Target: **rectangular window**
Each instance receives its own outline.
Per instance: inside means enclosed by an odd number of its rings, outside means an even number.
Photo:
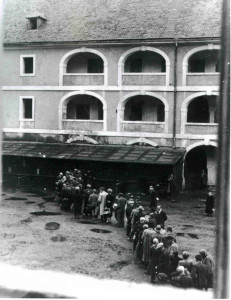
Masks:
[[[130,72],[133,73],[138,73],[142,72],[142,59],[140,58],[134,58],[136,59],[131,59],[130,66]]]
[[[195,60],[191,60],[189,66],[189,72],[192,73],[204,73],[205,71],[205,59],[193,59]]]
[[[102,59],[92,58],[94,59],[90,58],[92,59],[88,59],[87,73],[101,73],[105,72],[103,70],[103,63]]]
[[[27,121],[33,121],[34,117],[34,97],[30,97],[24,96],[26,97],[20,97],[20,120]]]
[[[76,119],[85,120],[89,120],[90,118],[90,104],[77,104],[76,109]]]
[[[35,55],[21,55],[20,58],[20,76],[35,76]]]
[[[33,18],[29,19],[29,30],[34,30],[38,29],[37,18]]]

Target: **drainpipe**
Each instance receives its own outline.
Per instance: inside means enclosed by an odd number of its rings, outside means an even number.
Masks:
[[[173,117],[173,132],[172,147],[175,148],[176,148],[176,111],[177,93],[177,56],[178,44],[176,39],[175,41],[174,58],[174,100]]]

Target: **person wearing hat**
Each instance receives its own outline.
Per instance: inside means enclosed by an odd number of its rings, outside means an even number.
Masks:
[[[117,217],[118,221],[117,225],[118,227],[122,227],[123,229],[124,225],[124,220],[125,208],[127,200],[124,196],[123,193],[119,193],[118,196],[119,196],[118,198],[116,212],[117,210]]]
[[[143,240],[142,235],[143,237],[143,232],[148,229],[148,225],[143,223],[141,223],[139,227],[139,230],[137,232],[137,243],[135,249],[135,254],[136,258],[140,260],[141,262],[143,255]]]
[[[90,184],[87,184],[86,188],[83,192],[83,198],[82,209],[82,213],[83,215],[87,215],[91,213],[88,208],[88,203],[89,197],[92,193],[92,189]]]
[[[166,231],[163,237],[163,241],[165,248],[169,248],[172,243],[173,240],[176,244],[176,239],[175,234],[174,234],[171,226],[168,226]]]
[[[210,217],[213,215],[215,204],[214,193],[211,191],[209,191],[206,200],[205,214],[206,212],[207,216],[211,216]]]
[[[153,238],[157,238],[159,241],[160,242],[162,243],[163,241],[163,236],[164,236],[161,232],[162,229],[160,225],[157,225],[155,229],[154,228],[154,233]]]
[[[106,192],[104,187],[102,187],[101,186],[100,191],[98,198],[98,202],[100,211],[100,217],[102,222],[106,222],[106,220],[104,215],[104,211],[106,203],[106,197],[108,193]]]
[[[111,223],[111,219],[113,210],[113,206],[115,201],[115,197],[112,193],[112,189],[109,188],[107,191],[108,194],[107,194],[106,198],[105,209],[108,209],[109,213],[106,216],[106,223]]]
[[[76,187],[76,190],[73,201],[73,210],[75,218],[79,218],[80,214],[81,214],[82,200],[81,192],[79,187]]]
[[[186,269],[182,266],[178,266],[174,275],[170,281],[170,284],[176,287],[185,288],[193,288],[193,282],[192,278]]]
[[[150,202],[149,206],[152,212],[153,211],[156,209],[157,205],[157,201],[159,201],[159,199],[155,190],[153,186],[151,185],[149,188],[149,194]]]
[[[149,269],[151,276],[151,283],[154,283],[155,281],[157,271],[158,259],[158,252],[157,247],[159,243],[159,240],[156,238],[154,238],[152,242],[152,244],[150,248],[150,256]]]
[[[208,285],[209,277],[210,274],[208,266],[202,263],[202,256],[199,254],[198,253],[195,257],[196,262],[193,266],[191,274],[192,280],[193,278],[194,286],[195,288],[203,290],[203,289],[206,290],[208,289]]]
[[[96,214],[96,209],[98,198],[97,192],[96,189],[93,189],[91,195],[90,195],[88,200],[88,204],[91,210],[91,214],[94,219],[97,215]]]
[[[141,217],[139,221],[135,224],[132,235],[133,245],[133,251],[134,253],[138,242],[139,234],[142,230],[143,232],[143,225],[145,225],[145,218],[143,217]],[[141,236],[140,237],[141,239]],[[141,258],[142,260],[142,257]]]
[[[125,209],[126,216],[127,220],[127,224],[126,233],[128,237],[130,236],[131,228],[131,216],[132,210],[136,207],[136,203],[134,199],[134,197],[135,196],[131,195],[127,202]]]
[[[160,205],[158,205],[154,213],[154,215],[156,222],[157,225],[161,225],[161,226],[164,230],[165,224],[166,219],[167,221],[167,215],[162,209]]]
[[[188,273],[191,273],[193,265],[193,263],[192,259],[189,258],[190,255],[189,254],[187,251],[183,251],[182,255],[183,259],[184,260],[179,261],[179,266],[182,266],[190,272]]]
[[[208,287],[213,287],[213,282],[214,278],[213,280],[214,274],[214,262],[211,256],[209,255],[208,254],[206,250],[202,249],[201,249],[199,253],[202,257],[202,263],[207,266],[209,270],[209,274]]]
[[[150,248],[152,244],[152,242],[155,236],[154,226],[154,222],[152,221],[151,220],[148,224],[148,228],[143,231],[142,239],[143,243],[143,253],[142,262],[144,263],[145,267],[147,270],[147,274],[149,274],[149,270],[148,266],[150,258]]]
[[[165,248],[163,243],[159,243],[157,248],[158,250],[158,260],[157,269],[157,273],[165,274],[165,276],[159,276],[158,280],[162,280],[162,277],[167,278],[169,277],[169,271],[170,261],[169,252]]]

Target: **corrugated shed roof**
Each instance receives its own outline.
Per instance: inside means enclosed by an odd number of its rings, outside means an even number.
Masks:
[[[151,164],[170,165],[175,165],[183,156],[186,151],[181,149],[161,148],[147,147],[125,146],[101,145],[89,145],[67,144],[29,143],[31,142],[10,142],[4,141],[2,145],[2,155],[29,157],[46,158],[61,159],[97,161],[119,162]]]
[[[131,39],[157,39],[180,38],[195,38],[216,37],[220,37],[221,7],[222,0],[64,0],[4,0],[4,43],[56,41],[89,41]],[[27,16],[33,15],[37,10],[46,16],[47,22],[38,30],[27,31]]]

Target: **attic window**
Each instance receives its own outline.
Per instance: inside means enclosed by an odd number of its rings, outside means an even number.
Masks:
[[[31,16],[27,17],[28,21],[28,30],[37,30],[44,24],[47,19],[41,14],[35,13],[37,14],[35,14]]]
[[[31,18],[33,19],[29,19],[29,30],[34,30],[38,29],[37,18]]]

